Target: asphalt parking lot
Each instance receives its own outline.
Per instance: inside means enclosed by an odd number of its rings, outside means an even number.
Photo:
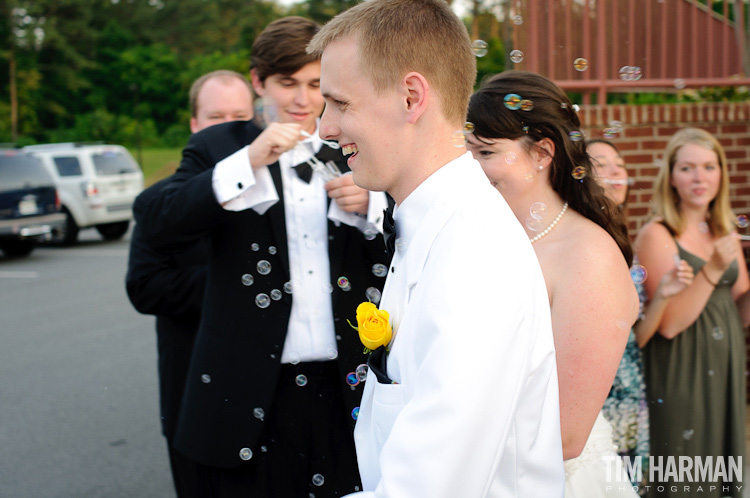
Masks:
[[[140,315],[129,305],[124,288],[129,239],[104,243],[94,229],[81,232],[81,244],[71,248],[39,247],[29,257],[17,259],[0,258],[0,400],[0,497],[17,498],[121,498],[174,497],[168,465],[166,448],[159,424],[155,338],[153,317]]]

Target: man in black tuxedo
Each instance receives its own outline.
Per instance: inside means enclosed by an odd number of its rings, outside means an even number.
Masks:
[[[162,433],[166,437],[174,486],[178,497],[185,497],[195,486],[195,463],[175,451],[173,443],[176,423],[198,326],[205,289],[208,261],[207,239],[201,239],[177,252],[163,252],[152,246],[144,235],[141,228],[143,213],[149,213],[148,205],[170,181],[166,178],[144,190],[137,198],[133,207],[136,223],[132,232],[126,286],[127,292],[133,306],[141,313],[156,315],[160,408]],[[249,80],[234,71],[220,70],[203,75],[192,84],[189,96],[191,114],[190,129],[194,133],[215,124],[237,120],[250,120],[253,116],[253,95]]]
[[[305,53],[305,47],[319,27],[306,19],[291,17],[272,22],[253,44],[251,66],[252,86],[265,101],[267,126],[263,131],[250,121],[216,125],[194,135],[185,149],[180,167],[144,214],[141,225],[150,242],[161,250],[175,251],[205,236],[209,241],[209,272],[202,316],[176,430],[175,448],[198,464],[198,482],[193,496],[332,497],[355,491],[360,487],[352,434],[361,395],[359,367],[367,361],[357,334],[347,323],[361,301],[379,301],[388,261],[381,234],[382,212],[387,203],[384,193],[372,193],[355,186],[349,173],[330,179],[308,167],[313,155],[322,163],[334,162],[343,173],[349,172],[340,151],[331,149],[318,137],[317,124],[324,102],[319,90],[320,60]]]

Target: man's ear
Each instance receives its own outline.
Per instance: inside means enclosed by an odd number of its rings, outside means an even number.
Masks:
[[[553,141],[548,138],[544,138],[535,144],[533,157],[536,162],[537,167],[541,170],[549,166],[551,163],[555,153],[555,146]]]
[[[412,124],[416,123],[422,114],[426,111],[429,100],[429,84],[422,74],[415,72],[409,72],[404,77],[401,84],[405,97],[405,110],[407,117],[407,121]]]
[[[193,117],[190,120],[190,127],[191,133],[196,133],[198,130],[199,132],[198,127],[197,118]]]
[[[264,84],[261,80],[257,73],[256,69],[250,69],[251,80],[252,86],[256,94],[260,97],[264,97]]]

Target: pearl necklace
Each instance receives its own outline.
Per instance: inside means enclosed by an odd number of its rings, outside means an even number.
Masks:
[[[556,225],[560,220],[566,211],[568,207],[568,203],[566,201],[564,205],[560,212],[550,225],[537,235],[530,239],[530,241],[532,244],[539,240],[551,231]]]

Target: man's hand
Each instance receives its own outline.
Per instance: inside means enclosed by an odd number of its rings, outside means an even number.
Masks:
[[[367,215],[369,200],[369,191],[361,188],[354,184],[352,174],[348,173],[329,181],[324,185],[329,197],[335,200],[344,211],[357,213]]]
[[[272,123],[250,144],[248,152],[250,163],[253,168],[259,168],[276,162],[281,154],[291,149],[298,143],[301,138],[301,125],[294,123]]]

